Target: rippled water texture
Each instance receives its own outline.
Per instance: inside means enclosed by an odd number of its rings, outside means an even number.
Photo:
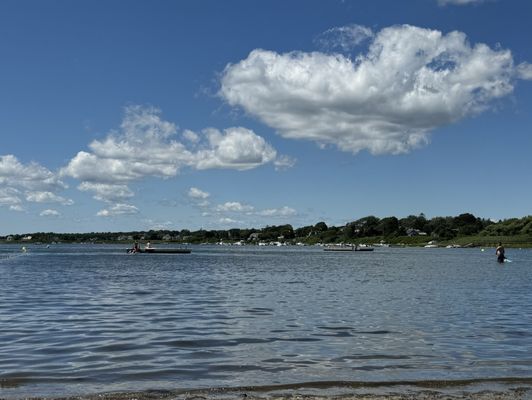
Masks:
[[[282,384],[313,381],[384,381],[532,377],[532,250],[508,250],[512,263],[497,264],[492,249],[412,249],[378,248],[374,253],[324,252],[320,248],[195,247],[189,255],[127,255],[121,246],[31,246],[26,254],[16,246],[0,246],[0,396],[61,395],[110,391]]]

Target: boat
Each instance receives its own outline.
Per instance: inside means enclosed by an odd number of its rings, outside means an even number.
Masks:
[[[323,251],[354,251],[356,247],[352,246],[345,246],[333,245],[331,246],[324,247]]]
[[[191,253],[191,249],[181,248],[146,248],[144,249],[139,249],[136,251],[132,251],[132,249],[128,249],[128,253],[137,253],[158,254],[186,254]]]
[[[373,251],[374,249],[375,248],[365,245],[357,245],[353,246],[353,245],[349,246],[343,245],[331,245],[333,246],[328,246],[323,249],[325,251]]]
[[[186,254],[191,253],[191,249],[181,248],[149,248],[139,251],[142,253],[148,253],[167,254]]]
[[[374,249],[374,248],[369,246],[363,245],[359,246],[357,246],[355,247],[355,251],[373,251]]]

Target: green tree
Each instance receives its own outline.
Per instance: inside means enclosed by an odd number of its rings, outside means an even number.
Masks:
[[[416,229],[422,231],[426,231],[427,229],[427,220],[424,214],[422,213],[417,216],[413,215],[409,216],[400,220],[400,225],[405,229]]]
[[[400,229],[399,220],[395,217],[388,217],[381,219],[377,226],[377,230],[381,231],[382,235],[389,237],[390,236],[397,235]]]
[[[326,223],[322,221],[323,222],[318,222],[314,227],[314,229],[318,232],[324,232],[328,230],[328,227]]]
[[[444,240],[452,239],[456,236],[457,232],[453,227],[453,221],[452,217],[436,217],[431,219],[427,225],[428,229],[434,237]]]
[[[355,225],[359,232],[361,237],[368,236],[376,236],[382,233],[378,227],[380,221],[378,217],[372,216],[368,216],[355,221]]]

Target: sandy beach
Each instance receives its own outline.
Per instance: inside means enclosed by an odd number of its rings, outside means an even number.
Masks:
[[[455,399],[478,400],[499,400],[532,399],[532,387],[526,380],[514,383],[490,381],[470,384],[465,384],[449,381],[415,383],[411,384],[382,386],[377,383],[373,385],[359,385],[346,382],[344,386],[327,387],[326,383],[321,387],[317,385],[297,387],[298,385],[283,385],[264,387],[252,387],[220,388],[189,390],[151,390],[140,392],[115,392],[62,397],[46,397],[34,396],[24,398],[34,400],[161,400],[451,400]],[[4,400],[4,396],[0,396],[0,400]]]

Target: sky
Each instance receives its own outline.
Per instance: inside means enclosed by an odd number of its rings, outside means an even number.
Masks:
[[[428,217],[456,215],[467,212],[496,220],[532,214],[532,45],[532,2],[525,0],[229,0],[131,1],[119,0],[3,0],[0,6],[0,235],[46,231],[65,232],[255,228],[286,223],[298,227],[322,222],[338,226],[369,215],[404,217],[423,213]]]

